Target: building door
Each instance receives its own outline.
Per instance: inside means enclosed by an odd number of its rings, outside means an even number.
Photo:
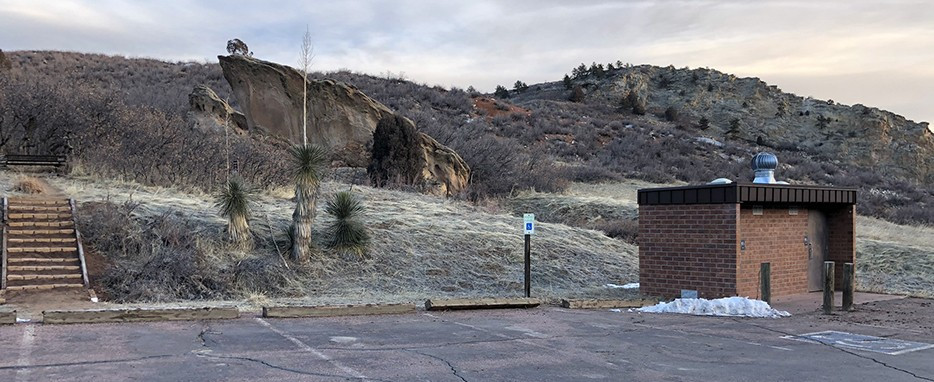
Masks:
[[[828,229],[826,216],[822,211],[814,210],[808,210],[808,233],[805,244],[808,252],[808,291],[819,291],[823,290],[823,263],[827,258]]]

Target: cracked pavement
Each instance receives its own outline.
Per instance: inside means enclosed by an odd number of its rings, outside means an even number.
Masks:
[[[934,379],[934,348],[895,356],[861,352],[781,338],[785,333],[798,334],[828,329],[934,343],[934,333],[816,318],[811,312],[784,319],[749,319],[620,313],[542,307],[529,310],[427,312],[405,315],[291,319],[265,319],[253,316],[224,321],[73,325],[20,325],[0,327],[0,381],[66,380],[229,381],[284,380],[321,381],[369,380],[374,381],[575,381],[587,380],[680,381],[774,381],[797,380],[820,381],[853,380],[916,381]]]

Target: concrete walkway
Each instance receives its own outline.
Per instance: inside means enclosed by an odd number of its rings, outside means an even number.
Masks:
[[[266,319],[251,316],[229,321],[77,325],[21,325],[0,327],[0,381],[60,380],[233,381],[282,380],[334,381],[351,380],[396,381],[580,381],[584,380],[631,381],[816,381],[865,380],[885,382],[931,380],[934,376],[934,348],[895,356],[849,350],[783,338],[787,335],[832,330],[934,343],[934,331],[924,329],[928,323],[864,323],[858,314],[819,315],[806,312],[782,319],[752,319],[623,313],[545,307],[527,310],[431,312],[394,316],[302,319]],[[903,299],[890,306],[884,301],[864,306],[866,314],[893,308],[914,308],[919,317],[930,314],[931,300]]]

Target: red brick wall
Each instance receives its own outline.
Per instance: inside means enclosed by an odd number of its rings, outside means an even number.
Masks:
[[[852,206],[846,206],[826,211],[829,234],[828,242],[829,248],[828,261],[835,261],[835,290],[842,290],[842,286],[843,264],[847,262],[854,262],[855,256],[855,208]]]
[[[739,251],[737,271],[737,295],[760,298],[760,263],[770,262],[771,280],[771,292],[773,297],[808,292],[808,255],[804,240],[808,230],[808,209],[798,209],[797,215],[790,215],[788,207],[763,207],[763,215],[754,215],[752,205],[743,205],[740,212],[739,239],[745,241],[747,249]]]
[[[701,205],[639,205],[639,242],[640,290],[643,294],[666,297],[679,296],[681,289],[697,290],[700,297],[709,298],[736,295],[736,254],[739,248],[736,232],[739,209],[739,204],[705,204]]]

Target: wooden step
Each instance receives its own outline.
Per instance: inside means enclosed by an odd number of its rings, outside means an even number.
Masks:
[[[72,247],[7,247],[7,254],[24,253],[48,253],[71,252],[76,252],[78,248]]]
[[[8,284],[7,290],[14,291],[21,291],[28,290],[32,291],[39,290],[47,290],[63,288],[84,288],[84,284],[61,283],[59,284],[31,285],[25,285],[9,286]]]
[[[50,228],[69,228],[74,226],[73,220],[55,220],[53,221],[12,221],[7,224],[12,228],[33,229]]]
[[[33,266],[11,265],[7,267],[9,272],[32,271],[42,271],[65,270],[80,270],[80,265],[51,265]]]
[[[73,278],[82,279],[82,274],[78,273],[76,274],[56,274],[52,275],[42,274],[7,274],[7,281],[20,280],[46,280],[69,279],[75,279]]]
[[[22,221],[26,220],[39,219],[44,219],[48,220],[53,219],[60,219],[64,220],[73,218],[71,213],[14,213],[10,212],[8,218],[9,220]]]
[[[69,200],[65,199],[58,199],[36,198],[8,198],[8,206],[21,205],[46,206],[64,206],[70,205]]]
[[[8,210],[12,213],[16,212],[27,213],[54,212],[71,212],[70,206],[39,205],[9,205]]]
[[[79,263],[80,259],[76,257],[72,258],[50,258],[28,257],[23,257],[19,258],[15,257],[11,257],[7,259],[7,263],[15,263],[19,264],[26,263],[67,263],[72,262]]]
[[[11,227],[8,231],[8,235],[11,237],[19,235],[74,235],[74,229],[68,228],[48,229],[44,228],[40,229],[32,228],[24,228],[22,227],[12,228],[12,224]]]
[[[27,238],[9,238],[7,242],[11,244],[40,243],[76,243],[76,237],[29,237]]]

